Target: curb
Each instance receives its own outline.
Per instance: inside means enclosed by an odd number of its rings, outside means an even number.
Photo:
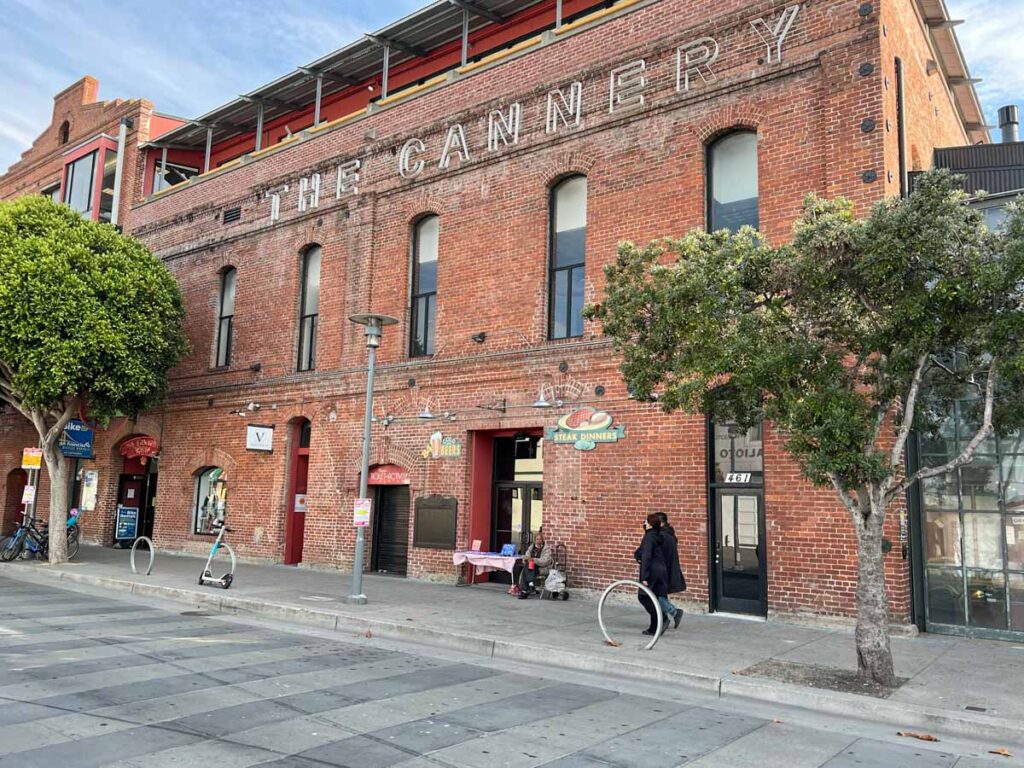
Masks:
[[[20,568],[4,574],[15,580],[33,583],[69,582],[138,595],[157,597],[226,614],[247,615],[327,629],[342,634],[364,635],[367,631],[382,638],[418,643],[495,659],[515,661],[652,682],[683,685],[725,699],[757,700],[893,725],[929,728],[958,736],[1024,743],[1024,727],[1018,720],[945,710],[840,692],[827,691],[737,675],[713,676],[655,667],[640,662],[624,661],[523,643],[453,632],[301,606],[284,605],[253,599],[62,571]]]

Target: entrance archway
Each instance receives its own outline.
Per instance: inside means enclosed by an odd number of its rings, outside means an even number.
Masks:
[[[159,442],[154,438],[140,433],[128,437],[119,443],[115,451],[115,467],[117,459],[121,459],[122,470],[118,478],[117,516],[115,520],[114,543],[129,546],[138,535],[152,538],[155,520],[155,502],[157,489],[159,458]]]
[[[297,419],[291,425],[291,455],[289,461],[290,476],[288,502],[285,525],[285,541],[284,564],[296,565],[302,561],[307,500],[309,460],[311,437],[311,422],[306,419]]]
[[[21,502],[24,489],[27,484],[27,472],[22,469],[14,469],[7,475],[5,501],[2,513],[2,524],[0,524],[0,535],[5,536],[11,535],[21,522],[24,511],[24,506]]]
[[[391,464],[372,466],[368,473],[367,482],[374,499],[374,511],[371,562],[371,569],[378,572],[404,576],[407,572],[410,516],[409,472],[403,467]]]

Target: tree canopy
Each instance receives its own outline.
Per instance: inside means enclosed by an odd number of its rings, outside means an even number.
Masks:
[[[989,232],[979,211],[969,206],[959,180],[943,170],[922,174],[911,197],[880,202],[865,219],[857,219],[852,202],[808,196],[788,244],[772,248],[755,230],[699,232],[642,246],[621,243],[616,261],[606,268],[607,290],[604,302],[586,309],[589,317],[599,319],[621,356],[623,377],[641,399],[656,396],[667,411],[682,410],[748,426],[765,419],[782,433],[803,474],[814,484],[833,487],[850,516],[858,540],[857,643],[861,674],[883,685],[893,681],[881,542],[886,509],[919,480],[944,474],[966,463],[995,428],[1008,433],[1024,425],[1024,209],[1014,207],[1005,231]],[[905,450],[912,431],[938,435],[952,418],[954,401],[973,431],[946,462],[906,471]]]
[[[166,392],[166,371],[180,360],[187,347],[181,328],[183,309],[179,291],[171,274],[140,242],[119,233],[113,226],[96,223],[43,197],[28,196],[0,205],[0,395],[21,410],[63,410],[72,398],[80,399],[93,417],[104,418],[118,413],[135,414],[161,399]]]

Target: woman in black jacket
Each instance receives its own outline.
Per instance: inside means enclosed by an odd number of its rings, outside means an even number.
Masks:
[[[640,582],[647,587],[659,598],[669,595],[669,573],[668,568],[669,556],[667,549],[669,543],[662,530],[662,521],[655,512],[647,516],[643,540],[635,555],[640,564]],[[659,608],[658,603],[652,602],[644,590],[638,590],[638,599],[650,615],[650,626],[642,634],[653,635],[657,632]],[[667,629],[667,618],[662,621],[662,632]]]

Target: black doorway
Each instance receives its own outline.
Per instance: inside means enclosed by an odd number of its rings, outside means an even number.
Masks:
[[[373,542],[373,553],[371,561],[371,569],[378,572],[405,576],[407,572],[410,507],[409,487],[404,485],[377,486],[374,521]]]

